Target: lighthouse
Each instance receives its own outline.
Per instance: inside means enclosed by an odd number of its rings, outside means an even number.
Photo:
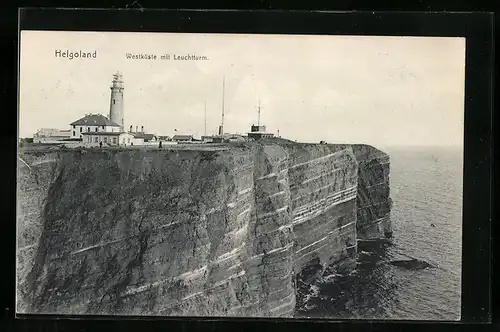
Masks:
[[[124,87],[122,75],[119,71],[113,75],[113,79],[111,88],[110,108],[110,112],[109,119],[116,124],[120,125],[120,131],[124,132],[124,104],[123,95]]]

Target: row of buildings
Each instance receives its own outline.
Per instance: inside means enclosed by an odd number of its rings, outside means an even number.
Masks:
[[[128,131],[122,131],[120,127],[113,123],[106,117],[100,114],[88,114],[82,118],[70,124],[70,129],[66,130],[43,128],[37,131],[33,136],[33,143],[43,143],[80,142],[90,145],[101,143],[111,145],[145,145],[161,142],[193,142],[197,140],[191,135],[174,135],[173,137],[163,136],[145,132],[143,125],[139,131],[137,128],[134,132],[131,125]]]
[[[271,138],[275,135],[266,132],[266,127],[261,125],[252,125],[251,130],[247,136],[232,134],[227,134],[223,132],[223,123],[224,113],[222,113],[222,125],[220,126],[218,135],[206,136],[202,136],[201,139],[196,139],[191,135],[174,135],[173,137],[161,136],[145,132],[143,126],[139,129],[137,125],[134,132],[132,125],[125,131],[124,106],[124,87],[122,74],[118,72],[113,75],[113,79],[111,87],[110,110],[108,117],[101,114],[85,114],[85,116],[69,124],[69,129],[60,130],[58,129],[40,129],[33,137],[33,143],[53,143],[76,142],[82,143],[86,146],[101,145],[120,146],[147,145],[158,144],[158,142],[181,143],[216,143],[251,140],[266,138]],[[260,105],[259,107],[259,122],[260,120]]]
[[[101,114],[85,114],[85,116],[69,124],[69,129],[40,129],[33,137],[33,143],[59,143],[80,142],[87,146],[98,145],[103,144],[125,146],[154,144],[161,140],[170,142],[172,138],[159,136],[154,134],[145,132],[142,125],[140,131],[137,125],[134,132],[132,125],[128,130],[125,129],[124,108],[124,87],[122,74],[118,71],[113,77],[111,88],[110,109],[108,117]]]

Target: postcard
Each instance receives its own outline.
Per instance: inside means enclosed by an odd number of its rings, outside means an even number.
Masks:
[[[464,122],[465,38],[443,37],[348,36],[60,31],[22,31],[20,36],[19,129],[17,196],[17,314],[323,318],[433,320],[460,320],[461,302],[462,199]]]

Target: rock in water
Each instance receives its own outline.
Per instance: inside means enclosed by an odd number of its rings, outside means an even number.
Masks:
[[[382,238],[390,232],[389,160],[386,154],[370,146],[286,143],[270,141],[221,146],[193,145],[188,148],[171,148],[143,150],[89,149],[84,154],[68,149],[31,151],[27,148],[19,152],[26,165],[19,161],[18,194],[18,276],[17,313],[24,313],[208,316],[289,317],[293,315],[296,303],[296,276],[314,263],[316,272],[336,262],[348,267],[357,254],[357,239],[368,240]],[[305,273],[309,277],[320,273]]]
[[[390,262],[390,264],[407,269],[414,270],[421,270],[427,268],[436,268],[433,265],[425,261],[417,259],[410,259],[406,260],[395,260]]]

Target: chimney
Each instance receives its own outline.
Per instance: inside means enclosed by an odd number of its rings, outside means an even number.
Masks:
[[[136,132],[138,132],[138,126],[136,124]]]
[[[141,132],[144,133],[144,126],[141,126]]]
[[[130,129],[129,132],[132,132],[133,127],[134,126],[130,125]]]

